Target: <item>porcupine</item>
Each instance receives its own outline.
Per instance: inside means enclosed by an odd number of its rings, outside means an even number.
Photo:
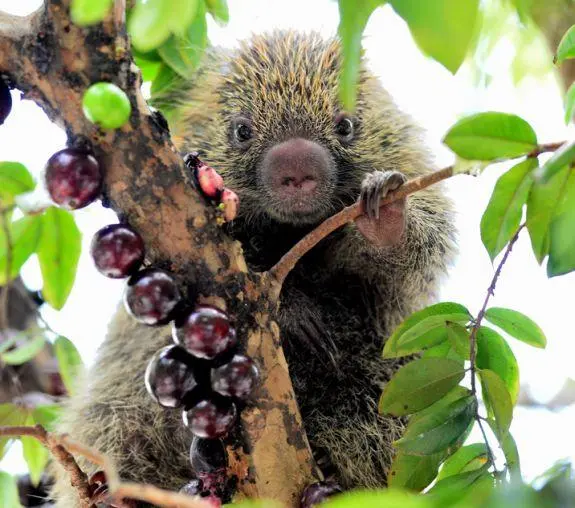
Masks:
[[[226,229],[241,242],[250,268],[266,271],[303,236],[328,217],[360,198],[367,214],[328,236],[302,259],[284,282],[277,318],[294,387],[310,444],[325,474],[347,488],[385,486],[394,451],[391,443],[402,435],[404,421],[378,414],[377,402],[385,385],[405,360],[382,360],[380,351],[387,336],[409,314],[433,301],[456,249],[452,205],[439,184],[379,209],[380,198],[410,178],[433,171],[431,157],[423,142],[421,130],[397,105],[362,63],[356,109],[351,113],[343,110],[337,94],[341,53],[336,39],[325,40],[318,35],[287,31],[255,36],[235,50],[211,49],[195,78],[167,98],[176,111],[170,126],[183,152],[195,150],[223,175],[227,186],[240,196],[240,214]],[[190,479],[189,431],[182,426],[179,413],[168,412],[157,406],[145,391],[142,375],[151,354],[170,342],[170,329],[145,328],[119,309],[83,389],[72,399],[60,428],[78,440],[96,447],[117,461],[121,478],[177,490]],[[75,493],[62,473],[55,489],[60,507],[75,507]]]

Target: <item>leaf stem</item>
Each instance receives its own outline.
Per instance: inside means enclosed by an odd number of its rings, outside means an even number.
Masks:
[[[534,158],[544,153],[557,151],[560,148],[567,142],[563,141],[561,142],[556,142],[540,144],[537,147],[527,154],[527,158]]]

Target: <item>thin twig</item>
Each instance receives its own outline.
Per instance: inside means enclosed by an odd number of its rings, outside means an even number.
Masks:
[[[90,508],[91,490],[87,476],[80,468],[74,458],[72,453],[82,456],[91,462],[100,466],[104,470],[108,484],[110,497],[114,499],[128,498],[167,508],[209,508],[213,506],[210,502],[190,496],[157,488],[153,486],[133,483],[121,483],[111,460],[97,450],[74,441],[66,435],[60,435],[49,433],[40,425],[34,426],[24,426],[0,427],[0,436],[20,437],[25,436],[35,438],[48,448],[52,454],[71,476],[71,483],[78,491],[82,508]]]
[[[275,281],[276,287],[274,292],[278,293],[285,278],[299,260],[303,256],[325,237],[340,227],[350,222],[364,213],[359,202],[345,208],[340,212],[329,218],[308,234],[293,247],[280,259],[278,263],[269,270],[270,279]],[[388,194],[380,204],[381,207],[423,189],[457,174],[454,170],[454,166],[450,166],[427,175],[410,180],[395,191]],[[564,145],[566,141],[540,144],[525,156],[529,158],[534,158],[544,153],[556,151]]]
[[[483,425],[481,417],[479,417],[478,412],[475,417],[475,419],[477,423],[482,434],[483,439],[486,445],[487,453],[489,462],[494,466],[495,466],[495,462],[494,455],[489,444],[489,442],[485,431]]]
[[[503,256],[496,269],[490,284],[487,290],[487,293],[482,306],[475,320],[470,335],[470,359],[471,389],[472,395],[476,395],[477,390],[476,383],[476,365],[475,365],[477,350],[476,344],[477,334],[485,314],[490,299],[494,294],[495,288],[503,267],[507,260],[525,224],[521,224],[518,228],[509,242]],[[477,410],[475,415],[475,419],[478,424],[487,448],[488,457],[491,464],[495,467],[494,455],[489,444],[482,422],[482,418]]]
[[[544,153],[557,151],[560,148],[567,142],[563,141],[561,142],[557,142],[540,144],[534,149],[529,153],[527,155],[528,158],[534,158]]]
[[[518,228],[509,242],[504,254],[500,262],[495,271],[494,275],[488,288],[485,300],[474,322],[474,324],[470,334],[470,347],[471,379],[471,386],[472,394],[475,395],[476,391],[475,374],[476,368],[475,364],[476,354],[476,337],[487,308],[491,296],[493,296],[498,279],[512,249],[518,238],[521,231],[525,226],[525,224],[521,224]]]
[[[90,508],[91,491],[87,475],[81,469],[70,452],[57,436],[50,434],[40,425],[34,426],[0,427],[0,436],[7,436],[20,437],[25,436],[35,438],[45,446],[68,473],[70,476],[71,485],[76,488],[79,498],[81,508]]]
[[[299,260],[320,241],[335,230],[361,216],[364,212],[359,202],[349,206],[327,219],[302,239],[283,256],[269,271],[272,281],[274,278],[279,290],[285,278]],[[454,166],[450,166],[429,174],[410,180],[395,191],[391,192],[380,202],[381,207],[393,202],[448,178],[454,175]]]

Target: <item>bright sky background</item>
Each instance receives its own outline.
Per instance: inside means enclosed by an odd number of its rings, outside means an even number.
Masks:
[[[423,56],[416,47],[404,22],[388,6],[377,10],[368,25],[363,43],[370,65],[399,104],[427,129],[429,142],[440,166],[451,164],[453,155],[440,143],[444,133],[461,115],[479,111],[496,110],[520,114],[533,125],[541,142],[559,141],[574,134],[564,126],[560,91],[552,75],[542,80],[527,79],[516,90],[508,73],[514,49],[509,41],[500,42],[488,63],[493,80],[488,91],[472,88],[469,72],[463,69],[454,77],[437,63]],[[572,317],[575,288],[575,274],[549,280],[534,259],[525,231],[515,248],[499,282],[492,304],[516,309],[532,317],[548,335],[548,348],[543,351],[509,339],[520,364],[522,386],[543,402],[553,397],[568,377],[575,378],[574,356],[575,350]],[[93,233],[103,226],[116,221],[114,213],[96,204],[75,213],[84,236],[84,248],[74,289],[63,311],[44,310],[44,315],[54,329],[73,340],[88,365],[104,336],[107,322],[121,296],[123,282],[107,279],[96,272],[88,253],[88,247]],[[507,166],[491,168],[480,177],[459,176],[449,181],[449,191],[456,202],[460,240],[460,256],[442,290],[442,299],[466,303],[473,314],[479,310],[494,270],[479,237],[479,222],[497,178]],[[229,0],[232,21],[223,29],[210,22],[210,38],[213,43],[230,46],[249,35],[274,28],[293,28],[318,31],[327,36],[335,34],[338,21],[336,1],[320,0],[271,1],[267,0]],[[575,457],[575,440],[571,437],[575,423],[575,405],[557,412],[540,409],[517,408],[511,430],[518,444],[525,477],[530,479],[560,457]],[[0,160],[22,161],[36,175],[40,174],[48,157],[66,144],[64,133],[54,126],[33,103],[15,100],[12,114],[0,129]],[[0,9],[19,14],[30,12],[39,4],[39,0],[0,0]],[[13,473],[27,470],[15,447],[1,465]],[[41,278],[33,259],[24,267],[25,280],[31,287],[40,288]]]

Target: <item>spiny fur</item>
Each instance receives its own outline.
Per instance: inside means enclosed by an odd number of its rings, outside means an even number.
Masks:
[[[384,486],[393,454],[392,442],[401,436],[404,422],[377,414],[377,402],[382,389],[403,361],[381,359],[381,349],[386,337],[407,315],[432,301],[455,250],[451,205],[438,185],[407,198],[407,226],[403,242],[391,248],[376,249],[351,224],[330,235],[302,259],[285,281],[278,318],[294,385],[310,442],[327,474],[333,475],[345,488]],[[361,72],[357,108],[356,138],[346,146],[334,135],[334,117],[340,110],[337,89],[340,56],[337,42],[314,35],[282,32],[255,37],[235,51],[211,50],[202,69],[188,88],[165,99],[177,105],[171,128],[181,141],[181,150],[200,150],[202,157],[223,174],[227,185],[240,195],[240,215],[227,230],[242,243],[249,266],[258,270],[270,268],[282,254],[316,224],[298,226],[274,219],[267,212],[274,200],[258,180],[258,169],[265,151],[276,143],[300,135],[327,147],[338,173],[332,196],[324,196],[323,219],[357,199],[364,175],[375,170],[396,170],[412,177],[434,170],[419,130],[364,67]],[[177,490],[191,478],[188,450],[190,437],[181,424],[179,413],[160,409],[145,392],[142,376],[147,361],[156,350],[170,342],[169,330],[145,328],[133,322],[120,309],[82,391],[71,400],[60,429],[108,454],[119,464],[122,478]],[[248,150],[240,150],[232,141],[230,125],[236,114],[250,117],[256,137]],[[56,489],[60,507],[75,507],[69,481],[60,471]],[[95,469],[82,462],[89,472]]]

